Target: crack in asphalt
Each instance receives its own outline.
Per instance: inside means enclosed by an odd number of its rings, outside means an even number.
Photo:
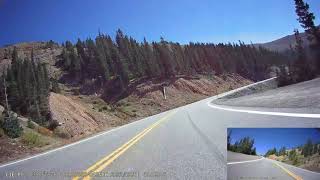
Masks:
[[[210,150],[215,153],[216,156],[217,154],[218,159],[220,162],[225,164],[226,162],[224,155],[217,149],[217,145],[210,140],[210,138],[203,133],[192,120],[189,113],[188,112],[187,110],[186,112],[187,116],[190,123],[193,128],[201,138]]]

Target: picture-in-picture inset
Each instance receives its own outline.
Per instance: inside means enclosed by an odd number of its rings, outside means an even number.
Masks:
[[[290,180],[294,179],[299,180],[320,180],[320,128],[228,128],[227,145],[227,174],[228,180],[243,179],[273,179]]]

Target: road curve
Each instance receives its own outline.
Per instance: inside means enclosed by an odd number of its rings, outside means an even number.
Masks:
[[[256,156],[252,156],[238,153],[228,152],[228,163],[227,178],[228,180],[245,179],[267,179],[296,180],[318,180],[320,176],[320,173],[310,171],[296,167],[280,162],[262,157]]]
[[[207,104],[217,97],[216,96],[146,118],[100,134],[96,136],[37,156],[3,165],[0,165],[0,179],[81,179],[85,177],[89,179],[190,179],[226,179],[229,168],[227,164],[226,137],[227,127],[320,127],[320,120],[315,118],[281,116],[227,111],[210,107]],[[320,178],[319,174],[305,171],[301,171],[296,173],[304,179],[314,179],[314,177]],[[253,167],[266,167],[273,163],[268,160],[254,162],[258,165]],[[82,172],[89,169],[90,176],[85,176],[89,174],[80,174],[75,172]],[[271,173],[280,171],[278,167],[269,171]]]

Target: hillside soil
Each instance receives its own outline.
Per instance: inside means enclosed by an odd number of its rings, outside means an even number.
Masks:
[[[288,156],[281,156],[271,155],[267,158],[275,160],[291,165],[301,168],[316,172],[320,172],[320,154],[315,154],[311,156],[307,157],[303,157],[305,156],[301,155],[301,151],[297,150],[298,154],[297,159],[298,157],[297,164],[294,164],[292,160],[291,162],[288,158]]]
[[[51,93],[49,99],[50,110],[52,114],[52,118],[61,124],[53,132],[40,128],[30,129],[24,125],[25,132],[33,131],[46,141],[45,145],[37,147],[26,145],[20,138],[12,140],[3,135],[0,140],[1,147],[0,162],[5,162],[27,156],[70,143],[92,135],[98,132],[103,131],[135,121],[170,109],[188,104],[202,99],[211,96],[252,83],[252,82],[240,76],[233,74],[228,75],[208,77],[210,76],[186,77],[182,77],[165,80],[147,80],[139,84],[125,97],[115,102],[109,103],[101,99],[100,94],[88,95],[82,95],[74,92],[72,87],[66,87],[62,85],[63,89],[62,94]],[[163,87],[165,87],[166,100],[164,97]]]

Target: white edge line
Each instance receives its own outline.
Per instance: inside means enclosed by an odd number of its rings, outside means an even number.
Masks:
[[[121,126],[102,133],[100,133],[91,137],[86,138],[84,139],[70,144],[45,152],[29,157],[22,159],[7,163],[7,164],[0,165],[0,168],[14,164],[18,163],[31,159],[45,155],[53,152],[57,151],[73,146],[87,141],[101,136],[112,132],[121,128],[125,126]]]
[[[296,117],[313,118],[320,118],[320,114],[311,114],[297,113],[293,113],[275,112],[261,111],[249,110],[239,109],[235,109],[228,107],[223,107],[215,105],[214,105],[210,102],[208,102],[208,106],[212,107],[213,108],[228,111],[239,112],[253,114],[271,115],[278,116]]]
[[[260,159],[252,160],[244,161],[234,162],[230,162],[226,164],[228,165],[236,164],[247,163],[259,161],[264,159],[266,158],[262,157]]]
[[[250,84],[246,86],[223,93],[215,96],[207,102],[208,106],[213,108],[227,111],[240,112],[245,113],[256,114],[269,115],[278,116],[295,117],[314,118],[320,118],[320,114],[316,114],[298,113],[293,113],[277,112],[259,111],[252,110],[238,109],[234,109],[229,106],[230,107],[224,107],[212,104],[212,101],[219,98],[226,96],[231,94],[242,90],[246,88],[251,87],[274,79],[277,77],[273,77],[268,79],[251,84]]]
[[[17,160],[4,164],[0,165],[0,169],[1,168],[8,166],[25,161],[31,159],[39,157],[53,152],[57,151],[73,146],[90,140],[104,135],[120,129],[127,126],[128,125],[140,122],[140,120],[127,124],[119,127],[117,127],[115,128],[87,138],[70,144],[54,149],[29,157],[23,159]],[[238,91],[257,84],[265,82],[276,78],[274,77],[272,78],[271,78],[258,82],[233,90],[214,96],[214,98],[218,98]],[[156,114],[157,115],[167,112],[168,112],[171,110]],[[208,103],[209,106],[211,106],[210,100]],[[150,117],[148,117],[144,118],[146,119]],[[211,98],[210,98],[211,100],[213,99]],[[153,116],[149,116],[151,117]],[[143,120],[142,118],[141,120]]]
[[[46,155],[53,152],[59,151],[66,148],[79,144],[104,135],[120,129],[139,122],[142,120],[145,120],[150,118],[151,117],[161,114],[170,112],[172,110],[169,110],[155,115],[144,118],[140,120],[129,123],[122,126],[116,127],[114,128],[90,137],[84,139],[58,148],[50,150],[46,152],[45,152],[32,156],[18,160],[13,160],[15,161],[10,162],[0,165],[0,169],[1,168],[8,166],[25,161],[35,158],[45,155]]]
[[[272,162],[277,163],[280,165],[284,166],[288,166],[292,168],[304,171],[310,173],[320,174],[320,172],[316,172],[305,169],[298,167],[288,164],[274,160],[268,158],[264,158],[267,160]]]

